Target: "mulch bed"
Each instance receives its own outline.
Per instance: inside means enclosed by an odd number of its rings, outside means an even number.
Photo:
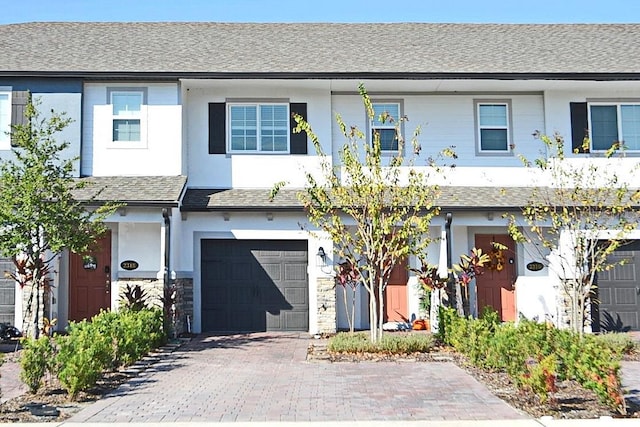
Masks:
[[[102,397],[109,392],[114,390],[134,376],[128,372],[110,372],[104,374],[95,387],[86,392],[80,392],[75,401],[70,401],[68,394],[61,388],[57,378],[48,378],[45,385],[35,395],[29,392],[0,404],[0,423],[19,422],[23,423],[42,422],[61,422]],[[5,354],[5,358],[18,359],[20,353]]]

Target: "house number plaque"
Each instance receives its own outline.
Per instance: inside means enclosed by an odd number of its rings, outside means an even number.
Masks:
[[[535,262],[531,262],[526,265],[526,268],[531,271],[539,271],[543,269],[544,267],[544,266],[541,262],[533,261]]]
[[[125,270],[129,270],[129,271],[137,269],[139,266],[138,262],[137,262],[133,260],[126,260],[121,262],[120,267]]]

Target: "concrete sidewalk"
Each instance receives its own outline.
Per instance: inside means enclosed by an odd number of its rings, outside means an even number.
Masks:
[[[219,426],[234,427],[347,427],[607,427],[611,426],[616,427],[638,426],[640,421],[631,419],[610,419],[605,418],[592,420],[553,420],[539,419],[517,420],[460,420],[438,421],[330,421],[308,422],[248,422],[218,423]],[[59,423],[45,423],[11,424],[16,426],[27,427],[54,427],[58,426],[69,427],[104,427],[105,423],[77,423],[68,421]],[[189,427],[211,425],[211,423],[178,422],[168,423],[161,423],[167,427]],[[110,427],[148,427],[149,423],[109,423]]]

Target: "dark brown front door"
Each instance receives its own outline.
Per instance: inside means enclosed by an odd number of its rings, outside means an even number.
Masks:
[[[478,310],[480,314],[485,306],[491,307],[498,312],[502,321],[512,321],[516,320],[515,295],[515,289],[513,285],[516,279],[515,270],[515,243],[508,234],[476,234],[475,239],[475,247],[482,249],[483,253],[491,254],[492,262],[484,269],[484,273],[476,277],[477,300]],[[508,250],[492,253],[494,242],[507,246]]]
[[[99,313],[101,309],[110,309],[111,273],[111,232],[109,231],[95,243],[95,250],[84,254],[70,253],[69,309],[69,321],[79,321],[90,318]]]
[[[407,292],[408,272],[406,259],[397,263],[391,273],[385,290],[384,313],[384,321],[391,322],[406,322],[408,319]]]

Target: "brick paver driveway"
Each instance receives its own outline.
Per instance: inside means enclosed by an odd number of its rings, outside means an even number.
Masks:
[[[261,333],[257,334],[225,336],[200,336],[169,355],[110,396],[91,405],[75,415],[70,421],[87,422],[242,421],[456,420],[461,419],[517,419],[528,418],[494,396],[482,385],[452,363],[444,362],[372,362],[348,363],[306,362],[306,353],[310,338],[305,334],[283,334]]]

